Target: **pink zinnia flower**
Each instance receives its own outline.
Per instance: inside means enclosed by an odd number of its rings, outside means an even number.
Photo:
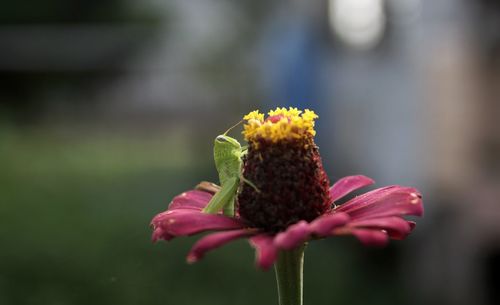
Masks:
[[[414,222],[403,219],[402,215],[411,215],[420,216],[424,213],[420,193],[413,188],[394,185],[377,189],[356,197],[339,206],[330,209],[309,223],[303,220],[289,226],[283,232],[267,232],[258,228],[249,227],[239,216],[232,218],[221,215],[217,215],[202,213],[202,209],[206,206],[213,194],[198,190],[192,190],[175,197],[170,204],[168,210],[155,216],[151,223],[154,229],[153,240],[163,239],[168,240],[180,236],[188,236],[207,231],[220,231],[201,238],[193,247],[189,253],[187,258],[189,262],[194,262],[202,258],[205,253],[221,246],[233,240],[241,238],[248,238],[257,251],[257,265],[265,269],[269,268],[275,262],[279,250],[290,250],[311,239],[343,235],[355,235],[363,244],[371,246],[384,246],[390,238],[395,239],[404,239],[412,230],[416,226]],[[373,184],[373,180],[365,176],[359,175],[342,178],[330,188],[330,193],[332,204],[346,195],[362,187]]]
[[[246,121],[244,135],[249,144],[248,152],[244,158],[242,173],[244,177],[253,183],[257,188],[242,182],[238,191],[235,217],[230,217],[220,214],[207,214],[202,211],[218,188],[213,187],[213,192],[206,188],[188,191],[174,198],[166,211],[155,216],[151,223],[154,230],[152,240],[170,240],[175,237],[192,235],[209,231],[216,231],[203,237],[195,243],[187,257],[188,262],[198,261],[209,251],[239,238],[247,238],[256,251],[256,261],[259,268],[268,269],[277,259],[280,251],[288,251],[299,247],[309,240],[344,235],[353,235],[365,245],[374,246],[383,246],[391,239],[403,239],[415,228],[415,223],[402,218],[407,215],[422,216],[423,212],[422,196],[416,188],[394,185],[376,189],[353,198],[341,205],[335,205],[339,200],[354,191],[374,183],[372,179],[362,175],[350,176],[340,179],[331,188],[322,164],[318,149],[313,140],[315,114],[307,109],[304,113],[292,108],[288,110],[277,108],[265,121],[263,114],[252,112],[244,117]]]

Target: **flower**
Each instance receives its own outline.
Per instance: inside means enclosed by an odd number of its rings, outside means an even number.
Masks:
[[[311,221],[323,214],[330,209],[332,203],[329,197],[329,180],[323,168],[318,149],[314,142],[314,120],[318,116],[313,112],[306,109],[303,113],[295,108],[279,108],[270,112],[266,120],[257,112],[252,112],[245,117],[248,123],[244,125],[244,136],[249,144],[242,171],[243,176],[254,184],[256,188],[244,183],[240,186],[237,203],[237,207],[240,217],[248,224],[253,227],[257,227],[269,232],[278,232],[301,220]]]
[[[257,110],[245,115],[244,136],[249,144],[248,151],[243,160],[242,179],[237,196],[237,209],[234,217],[205,213],[201,210],[207,205],[217,189],[214,185],[188,191],[174,198],[166,211],[155,216],[151,223],[153,230],[153,241],[164,240],[210,231],[217,231],[203,237],[194,244],[187,257],[188,263],[196,262],[208,252],[236,239],[247,238],[256,250],[256,261],[259,268],[268,269],[276,261],[280,252],[295,249],[310,240],[343,235],[353,235],[365,245],[374,246],[383,246],[391,239],[403,239],[415,228],[415,223],[404,219],[405,215],[423,216],[422,196],[416,188],[395,185],[379,188],[355,197],[340,205],[334,204],[351,192],[375,183],[372,179],[362,175],[344,177],[331,186],[322,165],[318,149],[314,142],[314,121],[318,116],[308,109],[302,112],[294,108],[279,108],[270,112],[266,120]],[[245,184],[245,179],[252,182]]]

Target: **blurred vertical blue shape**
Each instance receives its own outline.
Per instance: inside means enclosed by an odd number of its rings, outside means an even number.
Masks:
[[[307,8],[283,9],[278,5],[276,14],[271,14],[272,19],[264,25],[258,57],[261,86],[264,90],[264,101],[262,101],[263,109],[271,109],[277,107],[296,107],[300,109],[312,109],[322,117],[329,111],[326,109],[324,80],[322,76],[326,59],[325,45],[323,40],[321,19]],[[323,139],[329,141],[323,129],[329,126],[328,122],[319,119],[316,128],[318,132],[317,143],[322,147]],[[329,80],[328,86],[331,87],[333,81]]]
[[[319,98],[320,85],[319,78],[321,63],[321,38],[317,30],[317,23],[305,12],[298,10],[292,13],[288,10],[289,14],[273,15],[272,20],[265,25],[258,58],[260,66],[260,77],[265,93],[264,107],[271,108],[278,106],[292,106],[300,109],[309,108],[321,113]]]

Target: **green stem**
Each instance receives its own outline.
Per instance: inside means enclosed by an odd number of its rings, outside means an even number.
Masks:
[[[279,302],[280,305],[303,305],[303,265],[305,244],[295,249],[288,251],[281,251],[277,261],[275,264],[275,269],[278,288]]]

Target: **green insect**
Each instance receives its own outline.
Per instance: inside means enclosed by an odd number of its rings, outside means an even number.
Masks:
[[[237,140],[226,135],[234,127],[241,123],[240,121],[239,123],[227,130],[224,134],[217,136],[214,142],[214,155],[215,165],[218,172],[221,188],[217,191],[208,204],[203,210],[203,212],[213,214],[223,210],[224,215],[230,216],[234,216],[234,204],[240,181],[247,183],[258,191],[254,184],[244,178],[241,173],[242,169],[242,157],[247,153],[247,148],[242,146]]]

